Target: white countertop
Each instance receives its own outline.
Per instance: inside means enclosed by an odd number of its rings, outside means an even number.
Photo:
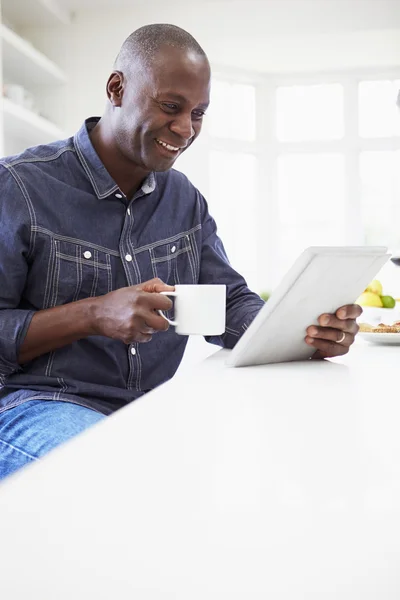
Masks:
[[[397,388],[400,348],[368,345],[360,340],[346,357],[332,361],[312,361],[236,369],[224,367],[225,350],[218,352],[200,364],[183,369],[175,379],[147,395],[0,486],[0,597],[6,600],[126,600],[130,599],[217,600],[399,600],[400,592],[400,396]]]

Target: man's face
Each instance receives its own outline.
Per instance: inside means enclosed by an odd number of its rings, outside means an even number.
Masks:
[[[141,71],[133,68],[129,75],[124,73],[124,84],[119,107],[115,108],[113,114],[113,131],[118,150],[131,162],[147,171],[165,171],[171,168],[176,160],[193,142],[200,133],[204,114],[209,104],[210,84],[210,71],[207,59],[192,53],[188,53],[173,47],[165,46],[159,54],[152,67]]]

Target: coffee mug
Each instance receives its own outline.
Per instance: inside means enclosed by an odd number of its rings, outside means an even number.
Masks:
[[[177,284],[174,292],[161,292],[161,294],[168,296],[175,297],[174,310],[175,316],[174,320],[168,319],[164,313],[160,310],[157,312],[171,325],[176,327],[176,333],[183,335],[220,335],[225,332],[226,312],[226,285],[219,284],[211,285],[192,285]]]

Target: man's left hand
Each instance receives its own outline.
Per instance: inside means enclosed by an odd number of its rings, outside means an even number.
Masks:
[[[335,314],[322,314],[318,320],[319,326],[313,325],[308,328],[305,340],[309,345],[314,347],[316,351],[312,358],[320,359],[339,356],[348,353],[350,346],[354,343],[355,337],[359,329],[356,320],[362,313],[361,307],[357,305],[347,305],[338,309]]]

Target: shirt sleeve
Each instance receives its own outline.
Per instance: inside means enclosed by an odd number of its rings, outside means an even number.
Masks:
[[[33,209],[26,191],[23,186],[12,173],[12,167],[6,167],[0,163],[0,384],[4,384],[7,377],[19,369],[18,358],[20,348],[24,340],[32,318],[35,311],[19,309],[27,277],[29,254],[31,247],[31,216]]]
[[[224,334],[220,336],[206,337],[207,341],[227,348],[232,349],[241,336],[246,330],[265,303],[259,296],[248,288],[244,278],[231,267],[222,242],[218,236],[216,223],[209,213],[205,199],[200,195],[201,208],[203,213],[202,224],[202,242],[199,283],[206,284],[225,284],[227,288],[226,323],[226,329]]]

